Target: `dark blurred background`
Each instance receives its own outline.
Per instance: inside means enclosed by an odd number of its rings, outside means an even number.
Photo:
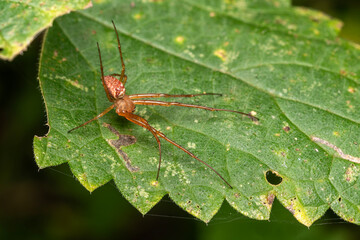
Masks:
[[[43,136],[47,132],[45,111],[37,79],[38,63],[42,38],[40,34],[23,55],[17,57],[11,62],[0,61],[0,160],[0,239],[108,239],[113,238],[136,239],[231,239],[236,238],[259,239],[326,239],[357,240],[360,235],[360,227],[344,222],[330,210],[309,229],[299,224],[287,210],[275,201],[270,221],[257,221],[249,219],[236,212],[225,203],[220,211],[211,222],[207,225],[190,216],[173,203],[166,197],[144,217],[124,199],[111,181],[91,194],[74,179],[67,165],[49,168],[39,171],[35,163],[32,148],[33,135]],[[343,21],[344,25],[340,37],[360,43],[360,0],[293,0],[294,5],[310,7],[324,12]]]

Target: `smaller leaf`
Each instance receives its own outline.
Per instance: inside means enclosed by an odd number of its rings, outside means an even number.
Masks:
[[[61,1],[41,1],[37,0],[29,2],[13,1],[6,0],[0,2],[0,58],[8,60],[12,60],[17,55],[23,51],[30,43],[34,37],[44,29],[50,26],[55,18],[68,13],[73,10],[84,9],[92,6],[91,0]]]

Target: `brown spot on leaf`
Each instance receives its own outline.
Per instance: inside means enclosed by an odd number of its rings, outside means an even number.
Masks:
[[[289,126],[285,126],[284,128],[283,126],[283,130],[286,132],[289,132],[290,131],[290,127]]]
[[[350,182],[355,182],[358,178],[360,175],[360,170],[356,165],[352,164],[346,169],[344,177],[347,182],[352,183]]]
[[[107,140],[107,142],[115,148],[120,156],[124,159],[125,164],[128,170],[132,172],[137,172],[139,169],[139,167],[135,166],[132,165],[130,159],[127,154],[123,151],[121,149],[122,146],[127,146],[136,143],[136,139],[134,136],[121,134],[113,127],[109,124],[103,122],[103,126],[107,127],[111,132],[118,136],[118,139],[114,140]]]
[[[340,75],[345,76],[347,76],[347,71],[342,69],[340,71]]]
[[[293,207],[294,203],[293,205],[293,201],[289,206],[285,207],[294,215],[295,213],[295,209]]]
[[[275,195],[273,194],[269,194],[267,198],[267,201],[268,205],[272,205],[274,201],[275,197]]]

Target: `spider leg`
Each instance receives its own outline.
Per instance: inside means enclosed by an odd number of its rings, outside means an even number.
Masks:
[[[157,175],[156,180],[158,180],[160,171],[162,157],[161,159],[161,145],[160,140],[157,135],[156,130],[144,119],[134,114],[125,112],[123,113],[118,113],[119,115],[124,117],[128,120],[150,131],[154,136],[158,144],[159,152],[159,161]]]
[[[130,99],[150,98],[165,97],[191,97],[207,95],[215,95],[222,96],[222,94],[215,93],[211,93],[195,94],[183,94],[177,95],[179,94],[171,95],[173,94],[155,93],[148,93],[144,94],[137,94],[129,95]]]
[[[125,65],[123,59],[121,48],[121,46],[118,34],[116,27],[114,23],[114,21],[112,21],[114,28],[117,38],[119,53],[120,53],[120,57],[122,65],[122,69],[121,73],[120,78],[119,80],[125,85],[127,78],[125,75]]]
[[[98,119],[103,116],[107,113],[114,108],[114,105],[112,105],[106,109],[101,113],[92,119],[72,129],[67,132],[69,133],[79,128],[84,126],[93,121]]]
[[[167,137],[161,132],[157,130],[150,126],[150,124],[143,118],[139,116],[132,113],[124,113],[120,115],[123,116],[130,121],[136,123],[136,124],[145,128],[151,131],[150,129],[151,129],[159,136],[170,143],[183,151],[192,157],[205,165],[209,168],[221,178],[231,189],[233,188],[217,171],[208,164],[186,149],[177,143]],[[158,175],[159,175],[160,166],[160,162],[159,164]]]
[[[114,73],[109,75],[112,76],[116,76],[120,77],[122,75]]]
[[[212,111],[223,111],[232,112],[247,116],[253,121],[258,121],[259,119],[255,117],[250,114],[238,111],[225,109],[212,108],[210,107],[197,105],[181,103],[177,102],[169,102],[150,100],[133,100],[134,105],[135,104],[142,105],[150,105],[167,106],[165,107],[173,106],[177,106],[195,108],[202,109]]]
[[[121,80],[121,74],[118,74],[114,73],[109,75],[110,76],[115,76],[120,77]],[[125,74],[122,82],[124,85],[126,81],[127,80],[127,76]]]
[[[112,102],[115,100],[111,98],[109,93],[108,90],[108,89],[105,84],[103,68],[100,49],[98,42],[97,44],[98,49],[100,64],[101,74],[101,78],[104,89],[106,93],[107,97],[110,102]]]

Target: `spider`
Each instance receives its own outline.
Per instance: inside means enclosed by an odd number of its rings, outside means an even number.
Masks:
[[[116,73],[105,76],[104,75],[100,49],[98,42],[97,45],[100,63],[101,77],[102,83],[108,99],[113,104],[98,115],[90,120],[68,131],[69,133],[88,124],[93,121],[98,119],[114,108],[117,114],[138,125],[150,131],[155,138],[158,144],[159,154],[159,161],[156,179],[158,182],[161,164],[161,146],[159,136],[183,151],[212,170],[216,174],[232,189],[232,187],[214,168],[180,145],[167,137],[161,132],[152,127],[145,119],[135,114],[134,115],[135,105],[153,105],[170,107],[168,106],[177,106],[195,108],[213,111],[223,111],[232,112],[247,116],[253,121],[258,121],[258,119],[250,114],[232,110],[212,108],[211,107],[175,102],[168,102],[153,100],[141,100],[144,98],[156,98],[163,97],[167,98],[172,97],[172,98],[179,97],[191,97],[207,95],[217,95],[222,96],[222,94],[213,93],[191,94],[178,94],[150,93],[126,95],[125,90],[125,84],[127,80],[127,76],[125,74],[125,65],[123,59],[119,37],[116,27],[113,21],[112,22],[117,39],[119,53],[122,66],[121,74],[116,74]]]

